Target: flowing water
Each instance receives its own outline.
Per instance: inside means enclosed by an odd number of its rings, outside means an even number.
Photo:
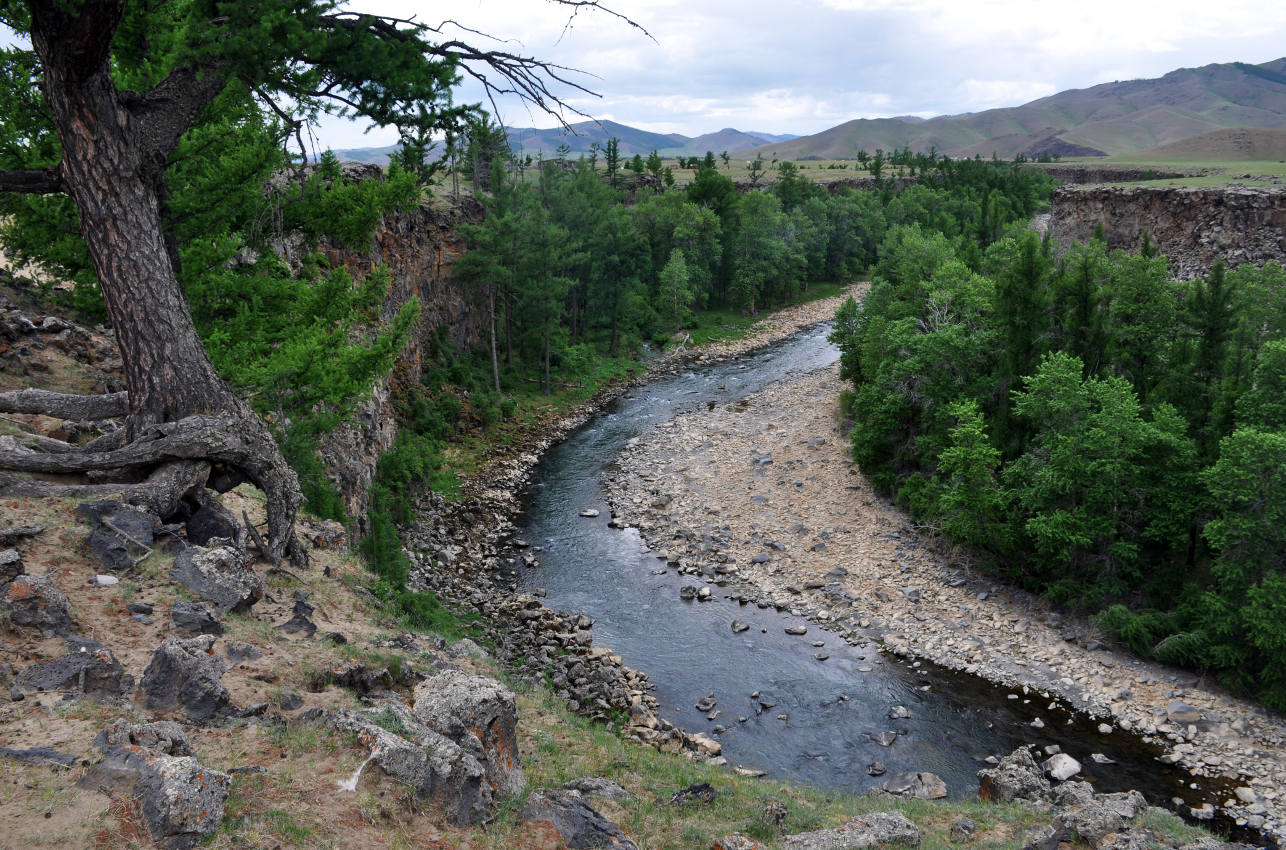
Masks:
[[[548,606],[594,617],[595,642],[618,653],[627,665],[646,672],[657,687],[661,715],[687,730],[711,732],[716,723],[728,728],[717,737],[731,765],[754,765],[778,777],[856,792],[884,781],[867,775],[867,765],[882,761],[890,773],[929,771],[943,777],[953,798],[973,796],[977,787],[976,773],[989,755],[1003,756],[1021,744],[1057,745],[1083,763],[1083,774],[1101,791],[1137,788],[1160,804],[1177,795],[1197,804],[1215,793],[1214,788],[1191,788],[1185,772],[1156,762],[1157,750],[1124,733],[1099,734],[1097,723],[1035,695],[995,687],[983,680],[924,664],[912,665],[880,652],[876,646],[856,647],[802,619],[719,597],[703,603],[679,601],[679,588],[693,580],[666,569],[633,529],[613,530],[600,480],[624,445],[680,412],[733,403],[774,381],[831,364],[839,357],[822,327],[807,330],[778,345],[739,360],[662,379],[633,390],[544,456],[527,494],[520,535],[541,549],[541,568],[523,571],[523,588],[545,587]],[[713,691],[720,714],[713,720],[693,706]],[[891,720],[887,714],[896,704],[910,709],[911,719]],[[785,626],[808,625],[807,637],[787,636]],[[899,734],[889,747],[872,739],[889,730]],[[734,618],[749,624],[750,630],[734,635],[729,625]],[[1096,764],[1090,754],[1102,753],[1116,764]],[[578,516],[585,508],[598,508],[597,519]],[[1038,716],[1046,724],[1040,730],[1029,725]],[[812,659],[817,652],[830,654],[824,663]]]

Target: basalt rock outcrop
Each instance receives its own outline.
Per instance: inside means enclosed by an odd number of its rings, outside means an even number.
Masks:
[[[1101,222],[1108,247],[1137,251],[1146,232],[1157,249],[1169,259],[1173,276],[1182,280],[1204,274],[1220,259],[1232,267],[1245,263],[1260,266],[1273,260],[1286,265],[1286,187],[1253,188],[1234,186],[1210,188],[1175,188],[1124,186],[1061,187],[1054,192],[1049,226],[1055,238],[1064,243],[1088,240]]]
[[[370,487],[379,456],[391,446],[397,430],[394,402],[400,392],[419,383],[423,358],[439,334],[462,350],[478,343],[485,325],[482,311],[476,308],[466,287],[453,276],[453,264],[465,251],[458,224],[479,219],[481,208],[473,201],[447,210],[425,204],[411,210],[386,214],[368,247],[360,250],[325,243],[320,248],[332,265],[342,266],[355,276],[364,276],[384,266],[391,282],[381,307],[381,324],[388,324],[409,301],[419,299],[420,315],[390,375],[379,382],[351,419],[323,437],[319,454],[343,499],[346,513],[355,520],[359,537],[367,531],[365,523],[370,504]],[[358,175],[366,180],[379,172]],[[291,251],[281,247],[289,260]]]

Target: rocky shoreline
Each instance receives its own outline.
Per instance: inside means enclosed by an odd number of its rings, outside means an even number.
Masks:
[[[727,361],[780,341],[806,327],[829,320],[845,298],[863,293],[866,285],[858,282],[836,296],[799,305],[768,315],[745,337],[699,348],[675,350],[653,360],[642,374],[606,388],[487,467],[464,486],[469,496],[454,504],[433,493],[421,495],[415,511],[419,519],[402,538],[415,568],[411,581],[462,610],[477,612],[501,662],[520,668],[532,682],[547,682],[572,711],[597,720],[619,721],[632,736],[659,749],[682,752],[695,759],[723,764],[720,744],[706,734],[686,732],[660,717],[645,673],[628,668],[609,649],[593,646],[592,620],[582,614],[551,611],[536,597],[511,591],[527,546],[515,538],[522,490],[543,453],[631,388],[677,370]]]
[[[1100,731],[1121,730],[1165,749],[1160,759],[1236,789],[1218,809],[1208,806],[1189,811],[1197,818],[1227,817],[1231,823],[1260,831],[1270,842],[1286,835],[1286,721],[1260,706],[1233,698],[1184,671],[1143,661],[1105,646],[1087,622],[1066,619],[1034,598],[975,572],[967,553],[943,550],[910,525],[908,517],[879,496],[851,462],[837,404],[842,385],[835,366],[774,384],[736,404],[679,416],[661,425],[619,456],[619,473],[607,484],[617,526],[633,526],[668,563],[730,598],[798,613],[856,643],[876,642],[897,656],[926,660],[1011,688],[1026,688],[1063,701],[1099,720]]]

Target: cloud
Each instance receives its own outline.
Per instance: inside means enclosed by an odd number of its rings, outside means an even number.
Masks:
[[[1018,0],[621,0],[610,5],[648,29],[655,41],[610,15],[584,11],[569,20],[565,6],[531,0],[458,0],[440,7],[463,24],[511,40],[488,43],[593,74],[573,78],[602,96],[594,99],[564,89],[568,103],[585,112],[635,126],[694,135],[730,126],[752,131],[813,133],[857,117],[950,114],[1018,104],[1059,91],[1122,79],[1158,76],[1172,69],[1225,61],[1265,62],[1286,53],[1286,5],[1253,0],[1172,0],[1161,10],[1150,0],[1088,0],[1055,6]],[[351,7],[435,20],[420,0],[362,0]],[[329,122],[320,135],[335,146],[370,145],[393,135],[380,131],[364,137],[352,128]],[[507,124],[551,126],[555,119],[513,101],[500,104]],[[482,101],[477,86],[461,89],[457,101]]]

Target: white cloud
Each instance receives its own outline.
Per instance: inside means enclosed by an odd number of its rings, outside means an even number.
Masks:
[[[438,10],[469,26],[510,39],[503,47],[595,74],[576,79],[603,96],[597,99],[566,91],[568,104],[594,115],[645,128],[696,135],[726,127],[773,132],[814,133],[856,117],[950,114],[1018,104],[1059,91],[1123,79],[1157,76],[1176,68],[1230,61],[1264,62],[1286,54],[1286,4],[1255,0],[1170,0],[1163,9],[1152,0],[1085,0],[1056,6],[1021,0],[623,0],[608,4],[649,29],[655,42],[621,21],[602,13],[579,13],[567,28],[567,8],[535,0],[456,0]],[[351,7],[436,20],[421,0],[353,0]],[[329,123],[321,135],[336,146],[370,145],[393,139],[390,132],[361,133]],[[550,126],[554,119],[513,102],[501,105],[509,124]],[[478,89],[464,88],[458,100],[481,100]]]

